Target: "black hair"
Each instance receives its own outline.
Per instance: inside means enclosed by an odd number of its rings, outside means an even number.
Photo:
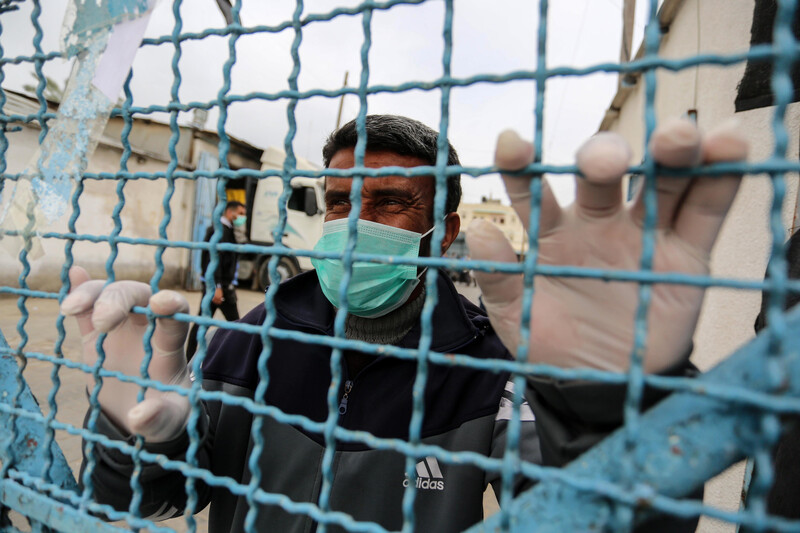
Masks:
[[[367,142],[366,149],[372,151],[389,151],[400,155],[418,157],[431,166],[436,165],[438,132],[418,121],[410,118],[394,115],[367,115],[366,120]],[[323,159],[325,167],[329,167],[331,160],[336,153],[342,149],[355,147],[358,138],[355,120],[349,122],[330,134],[323,149]],[[456,211],[460,202],[462,192],[459,173],[447,176],[447,191],[445,207],[446,214]],[[461,165],[457,153],[448,141],[448,166]]]
[[[227,211],[231,209],[236,209],[240,207],[246,207],[241,202],[235,201],[228,201],[225,207],[225,211]]]

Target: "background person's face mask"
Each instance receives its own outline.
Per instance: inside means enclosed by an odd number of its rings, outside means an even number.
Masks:
[[[352,273],[347,292],[348,311],[354,315],[367,318],[375,318],[385,315],[398,308],[406,302],[419,282],[416,265],[357,262],[353,262]],[[355,250],[360,253],[383,254],[411,258],[419,257],[420,240],[432,232],[433,228],[422,234],[374,222],[358,219],[357,224],[358,235]],[[341,259],[312,259],[323,293],[335,308],[341,308],[340,290],[344,267]],[[344,252],[348,237],[347,218],[323,223],[323,234],[313,250],[321,252]]]

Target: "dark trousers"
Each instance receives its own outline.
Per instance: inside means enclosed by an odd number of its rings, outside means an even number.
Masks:
[[[222,286],[223,301],[218,305],[211,302],[210,307],[211,318],[213,317],[217,309],[221,310],[226,320],[231,321],[239,320],[239,314],[237,304],[237,299],[235,290],[233,286]],[[190,329],[186,351],[187,362],[191,360],[197,349],[197,334],[199,327],[195,322]],[[202,294],[205,295],[206,287],[203,283],[203,290]],[[202,308],[198,314],[202,316]]]

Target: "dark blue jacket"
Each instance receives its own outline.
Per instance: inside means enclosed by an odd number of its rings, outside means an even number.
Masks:
[[[251,399],[281,413],[306,417],[311,423],[281,423],[272,416],[261,416],[260,488],[267,494],[289,498],[293,502],[317,503],[322,489],[323,463],[331,464],[330,510],[349,514],[354,520],[375,522],[392,531],[403,528],[402,502],[406,484],[406,453],[417,367],[416,359],[380,355],[356,375],[349,375],[344,363],[333,412],[337,427],[368,432],[374,436],[365,442],[338,438],[328,441],[332,455],[326,456],[326,436],[323,429],[330,412],[327,400],[332,379],[330,346],[271,336],[272,348],[264,352],[261,336],[223,329],[214,336],[203,364],[203,389]],[[489,457],[500,457],[504,451],[510,399],[507,373],[428,362],[420,442],[454,452],[471,452]],[[500,494],[499,471],[487,472],[475,466],[453,463],[426,451],[417,457],[416,523],[418,531],[460,531],[483,519],[483,492],[491,482]],[[433,313],[431,351],[467,355],[479,362],[490,359],[507,360],[510,356],[493,331],[485,313],[458,294],[449,279],[439,275],[438,290],[439,303]],[[246,485],[253,477],[247,461],[254,453],[255,439],[251,437],[252,413],[229,402],[205,401],[208,418],[202,424],[204,441],[198,457],[202,467]],[[276,296],[274,330],[307,334],[318,340],[331,341],[335,311],[320,290],[314,271],[283,282]],[[142,513],[158,519],[180,514],[186,500],[183,475],[149,465]],[[246,498],[197,482],[200,508],[211,502],[209,531],[241,531],[250,505]],[[97,497],[105,496],[112,505],[125,508],[130,498],[128,483],[123,483],[125,456],[103,449],[113,460],[99,461],[95,474]],[[317,527],[307,515],[293,513],[284,500],[283,505],[258,505],[257,531],[308,532]],[[524,405],[522,458],[540,463],[538,440],[530,407]],[[419,322],[396,346],[413,349],[418,347],[421,331]],[[170,450],[170,443],[159,445],[160,451],[180,460],[187,444],[184,435]],[[257,306],[240,321],[260,325],[267,319],[264,305]],[[346,410],[337,411],[348,383]],[[258,361],[266,356],[266,373],[260,376]],[[516,489],[533,483],[520,479]],[[257,385],[267,383],[263,397]],[[334,525],[328,531],[342,531]]]

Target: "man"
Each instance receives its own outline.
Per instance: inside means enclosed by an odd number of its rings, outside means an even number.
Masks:
[[[329,509],[394,530],[402,527],[406,457],[385,443],[407,440],[417,362],[370,351],[343,350],[341,361],[333,360],[328,338],[335,333],[337,308],[348,308],[343,334],[349,339],[409,348],[418,347],[426,271],[413,266],[354,263],[346,302],[338,295],[343,266],[329,252],[342,253],[353,181],[345,171],[355,166],[356,127],[352,122],[330,136],[323,153],[326,166],[335,171],[326,180],[326,219],[315,270],[282,283],[274,299],[276,314],[269,317],[262,305],[252,310],[241,322],[311,335],[320,345],[272,336],[263,347],[262,336],[227,330],[215,335],[202,366],[203,388],[252,399],[289,415],[304,415],[312,424],[289,425],[236,406],[208,400],[196,427],[203,440],[196,457],[200,466],[246,485],[258,474],[257,485],[266,493],[317,504],[322,490],[322,463],[330,464],[333,474],[327,500]],[[539,240],[539,262],[637,270],[641,244],[642,200],[623,206],[621,182],[631,155],[621,138],[601,134],[586,143],[576,156],[583,178],[578,181],[576,205],[562,210],[544,183]],[[585,366],[623,372],[628,366],[638,294],[634,284],[579,279],[536,278],[528,360],[566,367]],[[507,374],[430,362],[423,400],[422,443],[494,457],[503,456],[509,408]],[[556,381],[530,375],[524,395],[531,407],[523,406],[520,454],[524,460],[549,465],[566,464],[622,421],[621,387]],[[391,176],[363,180],[356,251],[426,256],[436,227],[440,227],[442,254],[459,233],[457,176],[449,180],[444,218],[434,215],[434,178]],[[506,359],[517,350],[522,296],[522,277],[476,271],[489,317],[457,294],[447,276],[437,275],[438,306],[433,310],[431,351],[469,355],[474,359]],[[740,181],[738,176],[660,180],[655,268],[695,273],[708,272],[708,254]],[[176,293],[164,290],[151,297],[147,285],[121,281],[105,287],[76,268],[70,276],[76,288],[61,307],[65,314],[78,316],[87,363],[94,363],[96,332],[113,330],[106,340],[106,367],[136,376],[142,356],[130,356],[130,340],[145,333],[140,317],[128,314],[132,305],[148,305],[159,315],[186,311],[186,302]],[[148,390],[144,402],[137,404],[138,386],[108,380],[98,396],[103,412],[95,429],[122,441],[136,433],[145,437],[146,448],[182,460],[187,444],[188,399],[176,393]],[[500,473],[424,457],[417,462],[416,528],[421,531],[459,531],[482,519],[482,490],[491,482],[498,491]],[[703,292],[699,289],[663,285],[654,286],[645,370],[681,375],[692,372],[687,358]],[[429,166],[436,163],[436,132],[403,116],[367,117],[367,143],[363,166],[369,168]],[[653,135],[651,151],[658,162],[675,167],[744,159],[747,146],[727,128],[702,138],[692,123],[668,123]],[[180,514],[185,504],[184,478],[177,472],[146,464],[141,477],[145,493],[140,509],[144,516],[163,518]],[[187,326],[163,317],[154,332],[151,378],[188,387],[189,380],[180,342]],[[93,477],[96,497],[125,509],[130,499],[129,477],[134,468],[128,455],[100,445]],[[196,481],[200,508],[211,501],[209,531],[239,531],[253,506],[224,488],[212,488]],[[308,531],[316,528],[310,516],[293,513],[286,500],[274,500],[250,515],[258,531]],[[468,241],[473,259],[517,261],[499,229],[480,221],[469,228]],[[337,394],[339,427],[367,431],[381,440],[374,446],[325,437],[333,365],[342,374]],[[499,138],[496,160],[501,170],[516,171],[531,162],[533,147],[509,131]],[[513,205],[527,225],[531,177],[508,175],[503,177]],[[659,520],[665,531],[690,531],[693,521]],[[533,485],[533,480],[518,476],[514,491]],[[652,404],[660,395],[648,389],[645,403]],[[447,164],[459,164],[451,146]],[[266,357],[267,374],[259,370],[259,358]],[[332,458],[325,455],[325,444],[336,447]]]
[[[237,252],[218,250],[218,264],[214,272],[215,291],[210,304],[210,316],[213,317],[217,309],[221,310],[226,320],[231,321],[238,320],[240,316],[238,310],[236,293],[234,283],[237,265]],[[223,227],[220,243],[237,243],[236,230],[244,226],[246,219],[246,207],[238,201],[232,201],[227,203],[220,221]],[[188,339],[186,351],[187,360],[191,360],[196,350],[198,324],[193,324]],[[203,276],[207,275],[207,270],[210,260],[210,253],[203,249],[201,257],[201,269]],[[210,225],[203,240],[209,242],[214,232],[214,226]],[[202,295],[206,294],[206,283],[204,278],[202,285]],[[203,315],[202,303],[198,314]]]

